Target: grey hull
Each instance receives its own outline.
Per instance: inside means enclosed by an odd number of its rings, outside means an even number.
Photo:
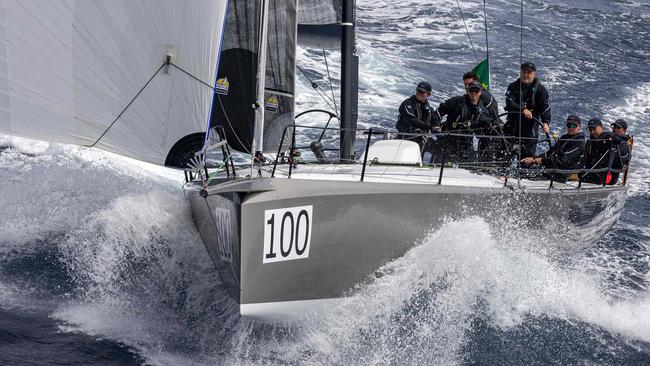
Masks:
[[[366,281],[373,272],[388,262],[401,256],[447,220],[469,216],[483,217],[498,230],[517,225],[533,230],[551,233],[565,233],[566,237],[558,239],[559,250],[575,250],[590,244],[615,222],[622,208],[626,192],[626,187],[592,187],[580,189],[550,189],[541,187],[524,189],[421,184],[381,183],[308,179],[260,178],[210,186],[206,198],[193,191],[189,192],[195,221],[209,253],[233,297],[251,317],[267,320],[275,319],[278,305],[289,302],[309,305],[298,310],[288,307],[293,316],[300,316],[299,312],[314,304],[314,300],[341,298],[350,293],[355,286]],[[265,211],[300,206],[313,206],[309,255],[305,258],[272,263],[262,263],[265,255],[264,242]],[[214,217],[217,211],[223,216],[228,211],[230,218],[226,220]]]

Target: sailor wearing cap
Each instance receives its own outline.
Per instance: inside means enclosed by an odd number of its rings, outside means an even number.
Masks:
[[[482,91],[483,91],[481,83],[475,80],[466,85],[466,94],[448,99],[441,103],[437,111],[440,117],[447,116],[444,126],[447,130],[454,131],[482,127],[489,127],[490,117],[488,110],[481,100]]]
[[[628,125],[626,121],[624,119],[620,118],[615,121],[615,122],[611,124],[612,130],[613,133],[620,136],[627,136],[627,131]]]
[[[395,128],[400,132],[429,132],[436,123],[439,125],[438,120],[434,118],[434,112],[429,103],[428,98],[432,93],[432,87],[428,82],[422,81],[416,86],[415,94],[403,101],[399,108],[399,117]]]
[[[536,67],[534,63],[530,62],[526,62],[521,65],[520,78],[509,85],[506,94],[506,105],[505,110],[509,112],[504,130],[505,133],[516,137],[522,136],[521,157],[523,158],[535,156],[536,152],[538,132],[540,126],[546,134],[550,129],[549,125],[551,120],[551,111],[548,92],[536,76]]]
[[[453,97],[441,103],[437,110],[439,117],[447,116],[442,128],[448,131],[458,133],[469,134],[473,133],[484,134],[486,130],[490,128],[492,119],[488,110],[481,100],[481,96],[483,89],[479,81],[474,80],[467,85],[465,95]],[[449,136],[447,145],[448,153],[464,157],[469,157],[472,147],[472,136]]]
[[[481,101],[489,113],[491,118],[495,121],[499,121],[499,111],[498,104],[496,100],[489,91],[484,88],[482,88],[480,97]],[[475,81],[480,82],[478,75],[474,71],[469,71],[463,75],[463,83],[467,92],[468,86]]]
[[[432,93],[432,88],[430,83],[423,81],[416,86],[415,94],[403,101],[399,108],[399,116],[396,124],[396,128],[399,132],[410,133],[427,133],[433,131],[440,131],[440,121],[437,115],[429,103],[428,98]],[[421,150],[424,145],[425,139],[419,136],[399,136],[410,139],[420,143]]]
[[[631,159],[633,141],[632,137],[627,134],[628,123],[624,119],[620,118],[611,124],[612,130],[612,137],[619,143],[621,159],[624,165],[628,165]],[[618,173],[612,173],[612,176],[616,178],[618,177]]]
[[[623,155],[629,155],[626,142],[611,133],[605,131],[602,120],[598,118],[591,118],[588,123],[590,138],[585,155],[585,169],[601,169],[609,167],[610,158],[610,154],[614,154],[611,167],[613,169],[622,169],[624,164],[623,159]],[[618,174],[613,174],[606,172],[585,172],[582,178],[583,182],[599,184],[607,183],[608,184],[615,184],[618,178]]]
[[[625,143],[628,147],[627,155],[624,151],[621,152],[622,158],[625,164],[629,162],[631,158],[632,137],[627,134],[627,130],[628,126],[627,122],[623,119],[618,119],[613,123],[611,124],[613,135],[613,137]]]
[[[521,163],[530,165],[535,164],[542,165],[549,169],[555,169],[572,170],[579,169],[581,164],[581,159],[584,153],[586,141],[586,136],[582,133],[581,120],[577,115],[569,115],[566,121],[567,133],[561,136],[557,143],[553,147],[543,154],[537,157],[529,157],[522,159]],[[556,181],[565,182],[568,176],[565,174],[551,173],[550,178]]]

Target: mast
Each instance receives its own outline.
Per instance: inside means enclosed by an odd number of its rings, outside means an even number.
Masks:
[[[254,134],[251,148],[251,152],[254,157],[260,155],[263,150],[264,124],[264,111],[266,68],[268,41],[268,10],[270,0],[262,0],[261,9],[260,35],[257,82],[257,98],[254,106],[255,110],[255,117]]]
[[[342,57],[341,68],[341,127],[342,129],[340,137],[340,161],[345,162],[354,161],[354,147],[358,113],[358,57],[356,56],[355,41],[355,0],[342,0],[342,20],[341,27],[342,31],[341,44],[341,53]]]

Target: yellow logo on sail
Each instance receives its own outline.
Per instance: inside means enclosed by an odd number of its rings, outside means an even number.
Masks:
[[[278,96],[272,95],[266,99],[265,104],[265,108],[270,111],[275,112],[278,110],[279,105],[279,101],[277,97]]]
[[[215,89],[217,93],[222,95],[226,95],[228,94],[229,86],[230,85],[228,80],[226,76],[217,80],[216,84]]]

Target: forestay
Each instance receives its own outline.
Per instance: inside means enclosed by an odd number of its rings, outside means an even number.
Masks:
[[[93,146],[119,154],[158,164],[164,164],[172,147],[184,137],[205,131],[213,95],[210,85],[214,85],[227,0],[180,1],[176,0],[113,0],[109,1],[89,0],[54,1],[8,0],[0,3],[0,132],[56,142]],[[172,63],[164,66],[168,54]]]

